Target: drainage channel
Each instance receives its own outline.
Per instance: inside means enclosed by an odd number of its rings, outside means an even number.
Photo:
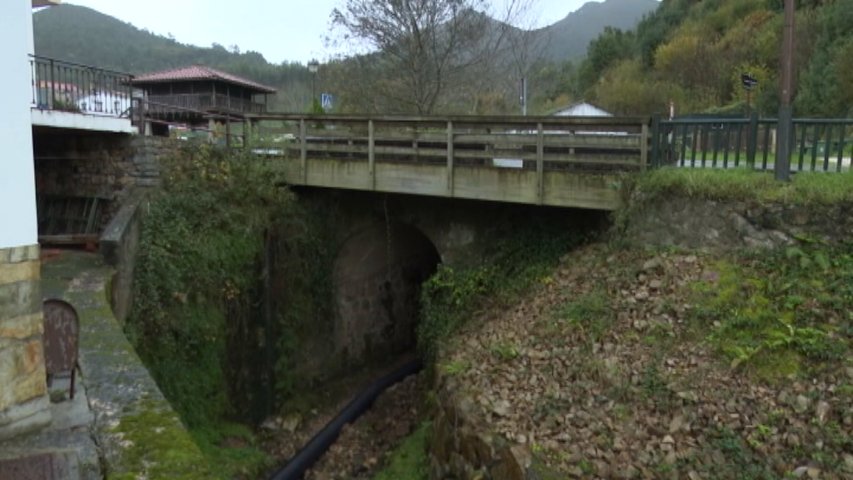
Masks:
[[[295,454],[285,466],[270,476],[270,480],[297,480],[302,479],[307,470],[313,466],[338,438],[344,426],[355,421],[368,410],[377,398],[389,388],[408,377],[417,373],[422,369],[422,360],[416,359],[408,362],[397,369],[374,381],[359,393],[299,451]]]

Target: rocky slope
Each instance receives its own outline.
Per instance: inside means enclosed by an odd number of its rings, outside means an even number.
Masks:
[[[847,347],[837,355],[800,370],[787,368],[787,345],[778,348],[778,362],[771,356],[762,368],[731,360],[720,352],[722,324],[701,313],[716,301],[719,291],[731,289],[721,259],[729,255],[673,250],[630,250],[595,244],[566,256],[552,276],[543,278],[537,292],[511,308],[485,312],[443,353],[439,368],[439,409],[431,449],[434,478],[552,479],[575,478],[769,479],[782,477],[837,479],[853,477],[853,367]],[[838,291],[839,313],[812,308],[841,335],[841,345],[849,346],[850,317],[844,306],[852,299]],[[733,265],[743,260],[732,254]]]

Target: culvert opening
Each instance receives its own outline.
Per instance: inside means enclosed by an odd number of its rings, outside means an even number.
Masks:
[[[334,276],[337,316],[334,343],[336,351],[356,365],[384,359],[410,351],[415,347],[420,292],[422,283],[435,272],[441,259],[433,243],[419,230],[409,225],[394,223],[374,225],[357,233],[345,242],[334,265]]]

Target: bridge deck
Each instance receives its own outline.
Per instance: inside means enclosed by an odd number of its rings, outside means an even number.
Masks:
[[[620,173],[644,169],[648,162],[648,119],[635,118],[485,117],[377,117],[274,115],[252,115],[248,124],[256,133],[246,137],[265,139],[251,146],[256,153],[279,157],[285,162],[286,182],[295,185],[413,194],[518,203],[611,210],[617,207],[619,197],[618,186]]]

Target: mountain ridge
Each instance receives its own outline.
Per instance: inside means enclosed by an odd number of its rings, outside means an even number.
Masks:
[[[299,64],[295,62],[272,63],[256,51],[232,52],[215,43],[210,48],[188,44],[137,27],[132,24],[89,8],[70,4],[63,4],[34,13],[35,50],[37,54],[54,58],[130,72],[134,74],[198,63],[221,68],[232,68],[240,71],[255,70],[254,74],[261,74],[264,80],[275,84],[272,72],[261,72],[264,68]],[[658,5],[658,0],[607,0],[601,3],[590,2],[551,25],[529,32],[546,37],[543,58],[556,62],[578,59],[583,56],[590,41],[597,37],[606,27],[625,29],[633,28],[643,15],[653,11]]]

